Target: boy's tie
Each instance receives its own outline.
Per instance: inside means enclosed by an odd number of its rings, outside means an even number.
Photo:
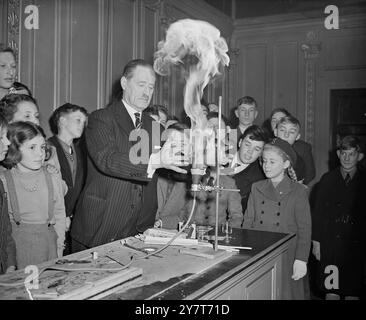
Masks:
[[[345,184],[348,185],[351,180],[351,177],[349,173],[347,173],[345,179]]]
[[[135,125],[136,129],[139,129],[141,126],[141,122],[140,113],[136,112],[135,114],[134,112],[135,118]]]

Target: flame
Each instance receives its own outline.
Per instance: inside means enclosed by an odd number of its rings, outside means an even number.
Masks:
[[[230,60],[227,54],[228,48],[226,41],[220,36],[220,32],[217,28],[205,21],[186,19],[175,21],[168,29],[166,35],[166,40],[158,43],[158,50],[155,54],[154,68],[157,73],[164,76],[169,74],[170,66],[180,64],[186,67],[188,72],[184,94],[184,108],[186,113],[191,119],[194,126],[203,129],[205,126],[205,117],[203,116],[200,104],[204,89],[212,78],[219,73],[219,65],[227,66]]]
[[[227,54],[228,48],[226,41],[220,36],[220,32],[217,28],[205,21],[186,19],[176,21],[170,25],[167,31],[165,41],[158,42],[158,50],[155,54],[154,69],[160,75],[165,76],[169,74],[171,65],[182,65],[186,71],[186,84],[184,90],[184,108],[186,113],[190,118],[192,122],[192,133],[195,138],[194,144],[199,148],[198,145],[205,149],[208,143],[204,141],[204,136],[208,137],[208,141],[212,141],[213,131],[207,129],[207,120],[203,113],[200,102],[203,94],[204,89],[212,78],[220,73],[219,70],[220,66],[228,66],[230,60]],[[205,150],[199,150],[194,152],[201,163]]]

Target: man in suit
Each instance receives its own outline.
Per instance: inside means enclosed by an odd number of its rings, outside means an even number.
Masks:
[[[56,149],[58,161],[59,161],[62,178],[65,182],[68,188],[65,198],[65,203],[67,224],[66,225],[68,231],[75,211],[76,204],[85,182],[86,170],[86,151],[84,139],[80,139],[83,133],[87,117],[87,112],[84,108],[74,104],[66,103],[55,110],[51,116],[49,121],[51,130],[54,135],[48,140]],[[71,240],[69,232],[66,231],[64,255],[71,254]]]
[[[175,165],[186,165],[179,155],[175,156],[165,152],[169,147],[166,143],[159,152],[151,153],[160,148],[160,135],[157,144],[152,135],[153,119],[147,114],[143,112],[148,106],[151,100],[155,84],[155,74],[152,66],[143,60],[137,59],[129,62],[125,67],[120,81],[123,92],[122,100],[114,101],[104,109],[93,112],[89,117],[85,134],[88,152],[88,172],[84,189],[78,202],[75,216],[71,230],[74,252],[82,250],[134,235],[153,225],[157,206],[156,195],[156,176],[153,171],[162,166],[182,173],[186,172]],[[131,136],[140,136],[140,152],[135,153],[137,144]],[[141,164],[136,157],[146,155],[151,156]],[[151,148],[146,142],[146,134],[156,145]],[[161,155],[163,156],[162,161],[156,161]]]

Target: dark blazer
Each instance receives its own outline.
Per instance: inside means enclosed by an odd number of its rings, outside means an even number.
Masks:
[[[302,140],[297,140],[293,145],[293,147],[296,152],[302,159],[304,163],[303,165],[304,167],[304,184],[307,185],[314,179],[316,174],[314,161],[312,153],[312,148],[310,144]]]
[[[16,248],[15,243],[12,237],[12,229],[9,218],[7,198],[4,188],[3,184],[0,180],[0,274],[4,274],[8,266],[16,266]]]
[[[249,165],[249,166],[242,171],[234,175],[233,177],[235,181],[238,188],[240,189],[241,201],[243,212],[245,212],[247,205],[248,200],[251,189],[253,183],[262,180],[266,178],[260,165],[258,160]]]
[[[324,285],[324,280],[330,274],[325,272],[325,268],[329,265],[337,265],[339,274],[339,293],[347,295],[359,295],[362,289],[363,271],[362,266],[365,261],[366,253],[365,245],[366,239],[365,233],[366,227],[366,208],[365,199],[366,177],[361,171],[357,171],[348,185],[346,185],[339,167],[323,175],[319,182],[315,187],[316,189],[313,213],[313,240],[320,242],[320,258],[318,278],[318,283],[321,289],[325,290]]]
[[[117,239],[121,239],[138,233],[137,226],[145,226],[150,223],[153,227],[157,207],[156,192],[156,173],[152,179],[147,178],[147,165],[132,163],[130,159],[130,149],[132,155],[138,148],[137,142],[129,138],[131,132],[135,129],[132,121],[126,109],[121,101],[115,101],[103,109],[93,112],[88,119],[88,125],[85,132],[88,154],[87,176],[85,186],[76,207],[76,212],[71,229],[71,237],[86,247],[94,247]],[[147,131],[141,130],[137,131],[142,134],[148,132],[147,138],[151,137],[153,119],[143,112],[142,119],[142,128]],[[150,144],[157,144],[161,142],[148,139],[147,144],[139,150],[145,151],[150,147],[146,155],[148,159],[152,149]],[[147,213],[153,217],[143,217],[143,213]]]
[[[74,146],[77,159],[77,168],[74,185],[72,178],[72,173],[67,159],[62,146],[57,137],[53,136],[47,140],[56,147],[57,154],[60,165],[62,178],[66,183],[68,188],[68,192],[65,196],[65,202],[66,216],[69,217],[74,215],[76,204],[85,182],[86,172],[86,157],[85,146],[83,149],[83,140],[80,140],[74,143]]]

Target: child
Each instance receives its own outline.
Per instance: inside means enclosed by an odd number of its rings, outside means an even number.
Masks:
[[[292,242],[287,256],[288,258],[284,264],[283,281],[284,299],[304,299],[304,284],[302,278],[306,275],[307,269],[307,262],[309,254],[311,241],[311,219],[308,198],[305,186],[296,182],[296,176],[292,167],[296,160],[296,154],[289,143],[276,137],[272,142],[265,145],[262,156],[263,160],[263,169],[267,179],[254,183],[249,197],[247,209],[244,216],[244,227],[274,232],[291,233],[296,233],[296,241]],[[287,174],[292,178],[290,179]]]
[[[270,139],[276,138],[275,137],[274,133],[277,127],[277,125],[280,119],[287,116],[290,116],[290,113],[284,108],[276,108],[274,109],[273,109],[270,115],[269,119],[268,119],[263,123],[263,127],[265,130],[269,135]]]
[[[0,101],[0,112],[6,119],[10,123],[21,121],[29,121],[37,125],[41,124],[40,123],[39,118],[39,109],[36,100],[32,97],[26,94],[9,94]],[[60,174],[60,164],[57,155],[56,150],[54,146],[49,146],[47,149],[46,161],[47,167],[50,172],[54,172]],[[64,182],[64,192],[67,193],[67,187]]]
[[[151,106],[144,110],[154,119],[154,120],[158,122],[164,127],[166,127],[166,124],[169,116],[168,111],[166,107],[162,105],[161,105],[156,104]]]
[[[362,153],[359,139],[353,136],[346,136],[341,141],[337,154],[340,161],[339,167],[323,175],[316,188],[313,216],[313,253],[319,262],[319,283],[321,291],[326,293],[326,299],[333,295],[347,297],[361,297],[363,274],[362,265],[365,261],[365,233],[366,227],[365,223],[366,215],[365,195],[366,175],[358,169],[358,165],[365,155]],[[336,266],[338,270],[338,288],[325,287],[326,278],[330,275],[324,268],[331,265]]]
[[[66,103],[55,110],[51,116],[49,121],[51,130],[54,135],[47,141],[56,148],[57,153],[57,157],[60,163],[62,179],[67,183],[68,191],[65,196],[66,220],[66,232],[70,227],[71,221],[75,211],[76,203],[84,185],[86,174],[86,156],[85,147],[82,140],[77,140],[82,136],[87,118],[87,111],[82,107],[68,103]],[[66,245],[64,254],[70,254],[71,241],[69,237],[69,231],[66,234]]]
[[[157,189],[158,209],[157,209],[155,226],[170,229],[177,229],[180,218],[180,213],[188,200],[187,194],[190,176],[188,175],[175,173],[171,170],[160,170],[157,183]],[[185,124],[180,123],[176,123],[169,126],[169,127],[163,134],[163,138],[166,133],[168,139],[170,139],[176,142],[178,149],[180,144],[183,144],[184,139],[189,139],[187,132],[188,128]]]
[[[16,263],[16,254],[15,243],[11,235],[12,230],[9,218],[8,209],[7,198],[3,184],[0,179],[0,274],[7,272],[14,271]],[[7,123],[5,119],[0,114],[0,161],[4,160],[10,143],[7,137]]]
[[[253,125],[254,121],[258,115],[257,104],[256,100],[253,98],[249,96],[245,96],[239,99],[238,99],[236,108],[235,113],[236,116],[239,120],[239,124],[237,128],[237,134],[238,138],[244,133],[246,129],[252,125]]]
[[[29,121],[39,125],[39,111],[37,103],[35,99],[30,96],[26,94],[7,94],[0,102],[0,112],[6,119],[10,123],[18,121]]]
[[[15,80],[17,67],[16,63],[15,54],[13,50],[9,47],[4,44],[0,43],[0,100],[9,93],[9,89],[12,87]]]
[[[275,135],[280,138],[288,142],[293,148],[297,154],[297,158],[298,160],[295,168],[294,168],[297,175],[298,181],[302,181],[306,186],[314,179],[315,175],[315,167],[311,149],[311,145],[304,141],[300,140],[300,124],[298,120],[294,117],[290,115],[280,118],[280,119],[275,130]]]
[[[240,139],[239,142],[239,151],[234,157],[231,167],[234,173],[233,177],[240,190],[243,212],[246,211],[248,198],[250,193],[252,184],[257,181],[265,179],[263,171],[258,160],[262,153],[264,145],[267,141],[267,137],[263,129],[256,125],[253,125],[247,129]]]
[[[219,224],[224,225],[228,221],[231,227],[241,228],[243,217],[241,202],[241,197],[239,191],[232,191],[222,190],[219,195]],[[216,191],[202,191],[198,193],[195,210],[191,222],[194,222],[198,225],[202,225],[215,226],[216,216]],[[216,185],[216,168],[207,167],[207,174],[202,179],[202,184],[212,187]],[[225,175],[220,175],[220,187],[227,189],[237,189],[235,182],[232,177]],[[186,221],[190,214],[193,204],[193,200],[189,200],[186,204],[181,213],[181,220]]]
[[[62,256],[65,234],[65,210],[61,180],[58,175],[49,173],[44,167],[46,145],[43,130],[38,126],[29,122],[15,122],[9,126],[8,136],[11,143],[5,161],[6,166],[12,169],[1,172],[0,176],[8,196],[9,213],[12,226],[12,235],[16,244],[16,257],[18,270],[29,265],[37,264]]]

